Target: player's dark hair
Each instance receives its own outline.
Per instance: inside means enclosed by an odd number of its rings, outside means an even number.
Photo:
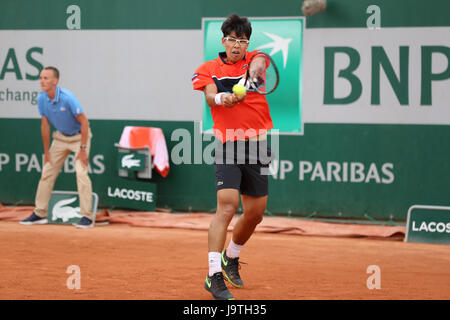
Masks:
[[[52,70],[54,74],[54,75],[58,80],[59,78],[59,71],[56,67],[50,66],[48,66],[43,69],[45,70]]]
[[[236,14],[232,14],[227,17],[227,18],[222,25],[221,29],[223,33],[224,38],[225,37],[229,35],[234,31],[239,38],[243,35],[245,35],[249,40],[252,32],[251,22],[250,24],[249,20],[245,17],[240,17],[240,16]]]

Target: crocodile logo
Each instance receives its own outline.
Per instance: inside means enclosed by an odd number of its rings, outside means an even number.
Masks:
[[[135,167],[139,167],[140,165],[140,159],[133,159],[134,155],[135,154],[131,154],[124,156],[121,161],[122,167],[128,168]]]
[[[70,219],[75,218],[80,218],[82,217],[80,213],[80,208],[78,207],[75,208],[68,205],[76,201],[77,197],[73,197],[73,198],[61,200],[57,202],[53,208],[52,213],[52,221],[54,221],[58,219],[62,219],[64,221],[62,222],[66,222]]]

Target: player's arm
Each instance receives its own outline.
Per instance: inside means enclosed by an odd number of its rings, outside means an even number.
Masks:
[[[76,118],[81,125],[81,146],[85,146],[86,145],[88,136],[89,128],[90,125],[88,120],[84,113],[79,114]]]
[[[46,116],[42,116],[41,121],[41,134],[43,142],[44,152],[44,164],[48,162],[52,163],[49,152],[50,144],[50,125],[48,120]]]
[[[87,118],[84,113],[79,114],[76,118],[81,125],[81,141],[80,150],[77,156],[77,159],[80,159],[85,166],[89,165],[88,164],[88,158],[87,153],[85,147],[87,145],[87,141],[89,130],[89,122]]]
[[[207,104],[211,107],[214,107],[222,105],[225,107],[230,108],[237,104],[241,102],[245,99],[245,95],[243,96],[238,96],[233,93],[218,93],[217,85],[213,84],[209,84],[204,87],[204,92]]]

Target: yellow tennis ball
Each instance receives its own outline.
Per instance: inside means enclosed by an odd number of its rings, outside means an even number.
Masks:
[[[246,93],[246,89],[244,85],[239,84],[235,84],[232,89],[233,92],[237,95],[244,95]]]

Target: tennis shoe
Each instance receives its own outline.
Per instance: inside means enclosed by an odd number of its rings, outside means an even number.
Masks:
[[[225,249],[222,253],[222,263],[221,261],[223,271],[225,275],[225,279],[235,287],[240,288],[242,288],[244,285],[239,273],[240,265],[243,262],[239,262],[239,257],[235,258],[230,258],[226,255],[226,251]]]
[[[208,275],[206,278],[204,288],[211,293],[215,300],[233,300],[235,299],[231,293],[229,291],[224,281],[224,278],[222,272],[219,272],[215,273],[211,276]]]
[[[44,224],[47,224],[48,222],[47,218],[42,218],[38,216],[33,212],[29,217],[25,219],[20,221],[19,223],[23,225]]]
[[[74,223],[74,225],[78,228],[92,228],[94,225],[93,221],[90,219],[86,217],[82,217],[78,223]]]

